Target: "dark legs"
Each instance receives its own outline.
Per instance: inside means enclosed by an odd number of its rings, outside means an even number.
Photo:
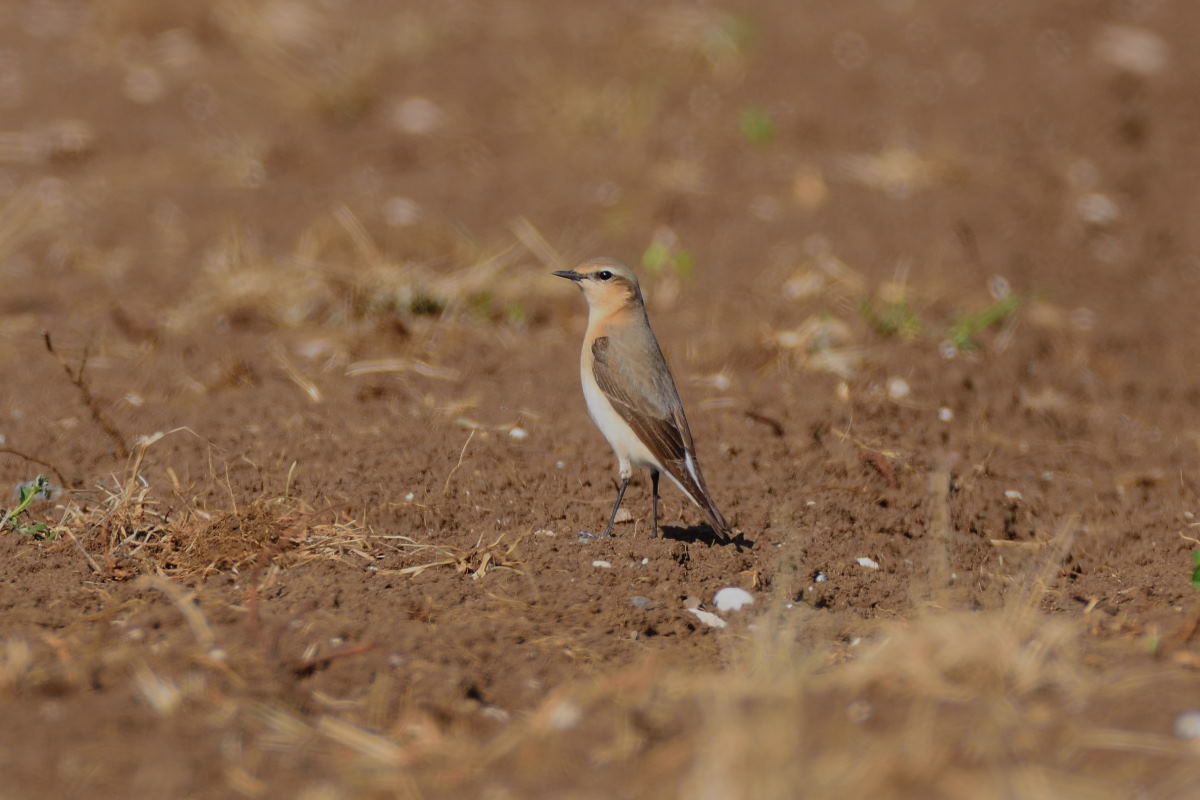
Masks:
[[[621,504],[624,495],[631,478],[627,476],[622,478],[617,497],[612,509],[608,523],[603,535],[605,537],[611,536],[616,516]]]
[[[658,512],[659,494],[658,489],[660,473],[656,470],[650,469],[652,488],[652,531],[651,538],[658,538]]]

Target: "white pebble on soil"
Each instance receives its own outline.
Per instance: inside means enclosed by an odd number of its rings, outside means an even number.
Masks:
[[[1200,711],[1193,710],[1182,713],[1176,717],[1174,724],[1174,729],[1176,736],[1182,739],[1193,740],[1200,739]]]
[[[611,569],[611,563],[605,560],[594,560],[591,565],[596,568]]]
[[[887,392],[890,398],[894,400],[902,400],[911,396],[911,388],[907,381],[900,377],[892,377],[887,382]]]
[[[529,434],[526,430],[520,427],[514,427],[509,432],[510,437],[519,440],[527,438]]]
[[[714,599],[714,604],[718,611],[735,611],[754,603],[754,597],[747,591],[737,587],[725,587],[716,592]]]
[[[879,563],[867,557],[861,557],[856,560],[859,565],[871,569],[879,569],[880,567]]]
[[[726,627],[726,622],[719,616],[710,612],[695,608],[687,610],[694,615],[704,624],[711,627],[720,629]]]

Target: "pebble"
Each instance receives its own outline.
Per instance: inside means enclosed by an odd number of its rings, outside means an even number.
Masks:
[[[716,614],[696,608],[686,609],[698,618],[700,622],[707,626],[720,629],[726,627],[726,622]]]
[[[1109,25],[1100,32],[1094,44],[1094,49],[1097,56],[1112,65],[1124,70],[1145,77],[1159,72],[1168,64],[1170,49],[1166,41],[1153,31],[1139,27],[1123,25]]]
[[[714,604],[718,611],[736,611],[754,603],[754,597],[747,591],[737,587],[725,587],[716,592],[714,599]]]
[[[557,731],[566,731],[576,726],[582,717],[582,711],[577,705],[568,700],[564,700],[549,709],[548,716],[548,721],[551,728]]]
[[[1200,711],[1193,710],[1182,713],[1176,717],[1174,724],[1174,731],[1177,737],[1182,739],[1193,740],[1200,739]]]
[[[493,706],[486,706],[481,709],[481,715],[486,718],[501,722],[507,722],[511,716],[508,711],[499,707]]]
[[[596,539],[601,538],[595,534],[585,531],[579,530],[581,531],[577,531],[577,536],[580,541],[587,541]]]
[[[628,509],[620,508],[614,518],[614,524],[619,524],[629,522],[634,518],[632,514]]]
[[[871,569],[879,569],[880,567],[879,563],[867,557],[861,557],[856,560],[859,565]]]
[[[1005,490],[1004,495],[1007,499],[1014,500],[1022,500],[1023,496],[1021,492],[1016,490]]]
[[[815,577],[815,582],[820,583],[826,582],[829,580],[827,575],[823,572],[818,572]]]
[[[594,560],[591,565],[596,568],[610,569],[612,567],[611,563],[605,560]]]
[[[911,388],[907,381],[900,377],[891,377],[887,383],[887,392],[890,398],[894,400],[901,400],[910,396],[911,392]]]
[[[510,437],[519,440],[527,438],[529,434],[526,430],[520,427],[514,427],[509,432]]]
[[[645,610],[651,609],[654,604],[650,598],[638,595],[630,597],[630,604],[637,608]]]
[[[949,422],[953,420],[954,414],[950,408],[946,407],[941,407],[938,412],[938,418],[943,422]]]

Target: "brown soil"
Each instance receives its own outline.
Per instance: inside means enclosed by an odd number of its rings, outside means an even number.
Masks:
[[[1181,714],[1200,708],[1200,593],[1189,580],[1200,533],[1200,345],[1194,330],[1200,275],[1197,134],[1200,12],[1185,2],[959,2],[668,4],[556,2],[474,3],[30,3],[0,8],[0,435],[0,481],[9,488],[44,473],[58,489],[0,533],[0,795],[16,797],[792,797],[1189,797],[1200,787],[1199,751],[1174,729]],[[710,486],[742,540],[722,547],[678,493],[665,489],[666,536],[649,540],[647,482],[640,475],[614,539],[580,539],[603,526],[615,489],[614,458],[585,415],[577,372],[583,301],[547,270],[599,253],[641,264],[651,317],[681,388]],[[728,585],[752,590],[757,604],[711,629],[687,609]]]

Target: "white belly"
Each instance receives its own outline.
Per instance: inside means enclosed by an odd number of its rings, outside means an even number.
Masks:
[[[589,370],[584,370],[581,375],[583,390],[589,414],[610,444],[620,462],[622,475],[628,474],[630,466],[639,466],[662,470],[661,465],[637,436],[633,430],[616,411],[611,403],[599,388]]]

